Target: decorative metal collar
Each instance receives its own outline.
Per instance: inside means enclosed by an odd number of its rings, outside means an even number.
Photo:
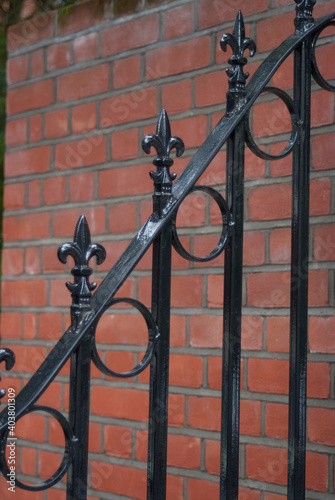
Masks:
[[[310,25],[314,23],[313,12],[313,8],[317,0],[295,0],[296,5],[296,17],[294,21],[297,31],[301,31],[305,30],[310,27]]]
[[[92,268],[88,266],[89,260],[96,255],[98,265],[105,261],[106,251],[100,244],[91,244],[91,240],[89,228],[86,218],[82,215],[79,219],[75,231],[73,243],[65,243],[58,248],[58,257],[61,262],[65,264],[68,256],[74,257],[75,265],[71,271],[74,278],[74,283],[68,282],[65,284],[71,293],[74,303],[86,302],[91,296],[91,291],[95,289],[97,285],[89,282],[89,278],[93,272]]]
[[[170,173],[170,168],[174,162],[170,155],[172,149],[176,149],[176,156],[179,157],[183,154],[185,148],[182,140],[178,137],[171,137],[171,131],[169,119],[164,108],[161,112],[157,123],[156,134],[150,134],[145,136],[142,142],[142,147],[145,153],[149,154],[152,146],[156,149],[157,157],[153,160],[153,164],[158,168],[156,172],[150,171],[150,177],[154,180],[155,195],[166,194],[171,194],[172,182],[176,177],[176,173]]]
[[[254,56],[256,52],[256,45],[252,39],[245,37],[245,27],[243,17],[241,11],[238,11],[235,21],[233,30],[233,34],[227,33],[222,35],[220,42],[221,49],[226,52],[228,44],[232,48],[233,53],[228,62],[232,65],[231,69],[225,69],[229,77],[229,90],[227,96],[227,111],[232,111],[236,104],[245,93],[245,87],[246,81],[249,76],[248,72],[244,73],[243,68],[248,62],[246,57],[244,57],[244,53],[248,48],[250,57]]]

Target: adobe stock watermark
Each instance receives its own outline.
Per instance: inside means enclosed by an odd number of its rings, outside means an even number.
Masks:
[[[7,393],[8,395],[8,437],[7,441],[8,457],[7,461],[9,470],[7,474],[8,491],[15,493],[16,464],[16,443],[17,439],[15,436],[16,410],[15,401],[15,389],[9,388]]]
[[[8,50],[11,52],[18,50],[26,45],[38,42],[40,38],[39,31],[45,29],[50,22],[50,16],[45,12],[37,16],[35,16],[28,20],[22,23],[20,32],[14,31],[9,31],[7,38],[7,42]]]

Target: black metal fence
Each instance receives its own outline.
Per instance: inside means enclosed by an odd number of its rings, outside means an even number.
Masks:
[[[164,500],[166,495],[167,431],[170,313],[171,253],[172,245],[182,257],[191,261],[202,262],[213,260],[225,250],[224,279],[224,323],[221,430],[220,500],[232,500],[238,498],[241,325],[244,153],[246,143],[253,153],[264,159],[280,159],[292,153],[293,161],[290,348],[288,498],[298,500],[305,499],[306,386],[308,287],[307,268],[308,254],[311,74],[321,87],[330,91],[335,90],[320,74],[315,57],[315,46],[320,33],[334,23],[335,13],[314,21],[312,13],[315,0],[296,0],[295,33],[270,54],[246,85],[248,74],[243,70],[247,62],[245,51],[252,57],[256,51],[255,42],[246,37],[241,11],[237,14],[233,34],[223,34],[220,43],[224,52],[229,44],[233,53],[229,60],[229,87],[226,113],[174,184],[175,175],[170,170],[173,164],[170,154],[174,148],[180,157],[185,149],[182,140],[171,136],[169,120],[165,110],[160,113],[156,134],[145,136],[142,145],[146,154],[154,147],[158,153],[153,162],[157,170],[149,173],[154,183],[153,208],[152,214],[92,296],[95,285],[88,280],[93,271],[89,266],[90,259],[95,256],[99,265],[107,255],[101,245],[91,243],[88,225],[83,215],[78,221],[73,243],[65,243],[59,248],[58,257],[64,264],[70,255],[76,264],[71,271],[75,281],[66,283],[72,295],[71,325],[28,383],[16,398],[16,421],[29,412],[43,411],[54,417],[62,427],[65,438],[65,452],[60,467],[51,478],[39,485],[27,485],[15,478],[16,487],[36,491],[50,488],[67,473],[67,500],[83,500],[87,499],[87,478],[91,360],[105,374],[123,378],[135,376],[150,365],[147,500]],[[95,331],[100,318],[109,307],[117,302],[125,302],[136,308],[145,320],[148,330],[148,345],[142,361],[130,372],[119,374],[109,369],[99,356],[95,342]],[[175,221],[179,205],[187,195],[196,190],[204,192],[216,202],[222,214],[222,233],[216,248],[206,257],[195,257],[184,248],[178,237]],[[248,123],[248,114],[257,97],[264,92],[273,93],[283,101],[291,115],[292,131],[288,145],[279,155],[273,156],[261,150],[254,141]],[[139,301],[128,298],[112,298],[151,245],[153,249],[151,311]],[[54,379],[69,358],[71,359],[70,380],[70,406],[68,419],[56,409],[36,404],[38,400]],[[195,184],[225,142],[227,142],[227,169],[226,200],[213,188]],[[294,56],[294,86],[293,99],[283,90],[266,86],[279,67],[292,52]],[[10,403],[0,414],[0,469],[6,478],[11,474],[6,458],[6,444],[13,433]],[[15,357],[11,349],[1,348],[0,361],[5,361],[7,371],[14,367]],[[2,389],[0,399],[6,394]]]

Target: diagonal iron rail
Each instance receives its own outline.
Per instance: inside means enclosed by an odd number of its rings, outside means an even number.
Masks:
[[[77,368],[91,354],[96,365],[105,373],[109,373],[92,347],[90,339],[101,316],[117,299],[113,298],[150,246],[154,245],[153,301],[151,314],[139,303],[125,298],[145,316],[149,330],[149,349],[141,370],[149,363],[152,356],[150,393],[153,407],[155,395],[161,397],[167,413],[168,387],[167,383],[169,346],[169,287],[161,286],[165,275],[171,276],[171,244],[178,248],[173,218],[178,208],[223,145],[227,142],[227,191],[226,202],[217,198],[208,187],[198,187],[217,199],[229,228],[219,251],[226,248],[225,267],[223,376],[222,405],[220,499],[233,500],[238,496],[239,396],[241,304],[243,223],[244,140],[258,156],[266,157],[253,142],[245,119],[258,96],[264,91],[271,91],[282,99],[289,108],[293,125],[292,136],[284,156],[293,151],[293,172],[292,249],[292,282],[300,285],[291,288],[291,331],[290,370],[288,499],[304,500],[305,464],[305,427],[307,328],[307,281],[305,264],[308,253],[308,197],[309,173],[310,85],[311,72],[321,87],[333,90],[322,78],[317,68],[313,52],[318,34],[335,19],[335,14],[325,16],[316,21],[311,17],[315,0],[297,0],[296,31],[268,56],[245,86],[248,74],[242,70],[247,61],[243,54],[247,50],[252,57],[256,49],[254,42],[245,37],[243,18],[240,11],[236,18],[233,34],[222,35],[221,47],[224,51],[229,44],[234,54],[229,60],[229,91],[227,95],[227,111],[173,185],[174,176],[168,171],[173,162],[169,156],[171,148],[176,148],[178,157],[183,151],[182,141],[171,136],[168,119],[164,111],[160,116],[156,135],[147,136],[143,142],[144,151],[149,152],[151,146],[155,147],[158,155],[154,161],[157,171],[151,174],[155,184],[154,211],[91,297],[88,260],[95,253],[102,262],[104,250],[95,245],[91,245],[88,228],[83,219],[78,223],[75,242],[61,247],[60,258],[64,263],[68,254],[79,259],[72,273],[75,277],[74,283],[68,285],[73,296],[72,323],[37,371],[16,398],[16,418],[45,407],[34,406],[36,402],[54,379],[70,357],[73,400],[78,397],[75,388],[80,386],[89,399],[89,368],[84,375]],[[67,499],[86,499],[86,479],[88,427],[82,424],[75,405],[70,412],[70,424],[58,417],[69,442],[74,446],[65,453],[62,473],[48,481],[48,488],[66,472],[66,460],[71,461]],[[148,482],[148,500],[165,500],[167,421],[158,427],[154,425],[152,441],[149,445]],[[293,52],[295,57],[295,85],[293,102],[283,91],[265,87],[279,67]],[[8,406],[0,414],[0,441],[5,442],[8,428]],[[13,366],[14,354],[3,348],[0,352],[0,361],[6,361],[6,370]],[[74,491],[74,483],[81,470],[84,491],[79,497]],[[4,443],[0,450],[0,468],[5,469]],[[79,446],[83,446],[80,461],[74,450]],[[160,340],[154,348],[154,341],[159,335]],[[305,133],[299,135],[299,127]],[[166,251],[166,241],[170,250]],[[150,419],[154,419],[154,409]]]

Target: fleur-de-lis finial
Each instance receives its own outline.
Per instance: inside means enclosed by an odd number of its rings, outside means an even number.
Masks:
[[[90,259],[96,255],[98,265],[105,261],[106,253],[105,249],[99,244],[91,244],[90,232],[86,218],[82,215],[79,219],[76,228],[73,243],[65,243],[58,248],[58,257],[61,262],[65,264],[68,256],[74,257],[75,265],[71,272],[74,277],[74,283],[68,282],[65,284],[71,292],[74,303],[87,302],[91,296],[91,291],[95,289],[97,283],[90,283],[89,278],[93,271],[88,265]]]
[[[165,110],[163,109],[160,114],[157,124],[156,134],[150,134],[145,136],[142,142],[142,147],[146,154],[150,154],[151,147],[155,148],[157,152],[157,157],[153,160],[153,164],[158,168],[156,172],[150,171],[150,177],[154,180],[155,192],[156,195],[165,194],[171,194],[172,182],[176,177],[176,173],[170,173],[170,167],[174,164],[173,160],[170,156],[172,149],[176,149],[176,156],[179,157],[183,154],[185,148],[182,140],[178,137],[171,137],[171,130],[168,116]]]
[[[0,365],[4,360],[6,370],[8,371],[12,369],[15,363],[15,357],[14,353],[11,349],[7,348],[0,348]],[[6,389],[0,389],[0,401],[6,394]],[[1,382],[1,378],[0,376],[0,380]]]
[[[302,31],[308,28],[314,22],[313,13],[313,8],[317,0],[295,0],[296,6],[296,17],[294,21],[297,31]]]
[[[228,62],[232,65],[231,69],[225,69],[229,77],[229,91],[227,95],[227,111],[232,111],[236,104],[245,93],[245,85],[246,81],[249,76],[248,72],[244,73],[243,68],[247,64],[247,59],[244,55],[244,53],[248,48],[250,57],[254,56],[256,52],[256,46],[253,40],[245,37],[245,27],[243,17],[241,11],[238,11],[235,21],[233,30],[233,34],[227,33],[222,35],[220,42],[221,49],[226,52],[228,44],[231,48],[233,53]]]

